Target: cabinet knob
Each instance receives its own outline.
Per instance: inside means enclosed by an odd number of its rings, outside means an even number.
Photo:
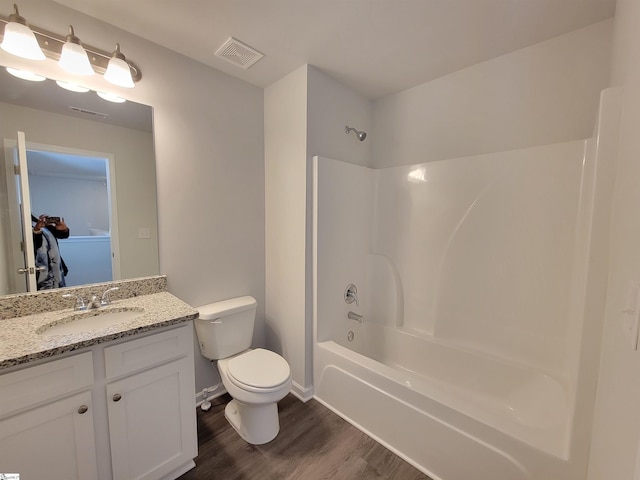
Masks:
[[[119,394],[114,394],[113,397],[112,396],[114,402],[119,402],[117,401],[121,400],[122,396]]]
[[[78,408],[78,412],[79,414],[83,414],[87,412],[88,411],[88,407],[85,405],[83,405]]]

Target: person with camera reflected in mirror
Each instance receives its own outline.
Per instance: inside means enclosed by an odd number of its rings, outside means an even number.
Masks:
[[[32,215],[32,222],[36,222],[33,228],[33,238],[35,254],[35,263],[37,271],[37,290],[60,288],[66,286],[65,277],[68,273],[68,269],[61,256],[58,241],[58,239],[65,239],[69,237],[70,233],[69,228],[62,217],[51,217],[47,215],[41,215],[37,218]]]

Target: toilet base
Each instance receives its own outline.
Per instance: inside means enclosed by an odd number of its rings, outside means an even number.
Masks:
[[[225,418],[244,440],[251,444],[258,445],[264,444],[269,442],[275,438],[279,432],[279,423],[277,403],[270,403],[262,405],[250,405],[244,404],[234,399],[225,406]]]

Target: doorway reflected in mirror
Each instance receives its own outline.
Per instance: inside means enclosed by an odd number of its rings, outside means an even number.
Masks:
[[[41,145],[39,149],[27,149],[29,188],[32,213],[62,216],[65,223],[70,229],[68,237],[63,241],[58,242],[61,258],[66,267],[65,286],[75,286],[92,283],[106,282],[113,280],[113,270],[119,271],[119,266],[113,267],[112,262],[118,261],[119,257],[112,254],[111,219],[118,216],[112,210],[111,191],[116,192],[109,173],[109,158],[89,152],[82,154],[65,153],[58,147]],[[113,195],[113,206],[118,204]],[[40,290],[41,281],[37,281]],[[114,250],[119,250],[116,244]]]

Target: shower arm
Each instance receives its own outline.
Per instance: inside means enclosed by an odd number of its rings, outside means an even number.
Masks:
[[[346,127],[345,125],[345,134],[347,134],[347,135],[351,132],[355,132],[356,135],[358,139],[359,140],[363,142],[367,135],[366,132],[357,130],[356,128],[351,127],[347,125]]]

